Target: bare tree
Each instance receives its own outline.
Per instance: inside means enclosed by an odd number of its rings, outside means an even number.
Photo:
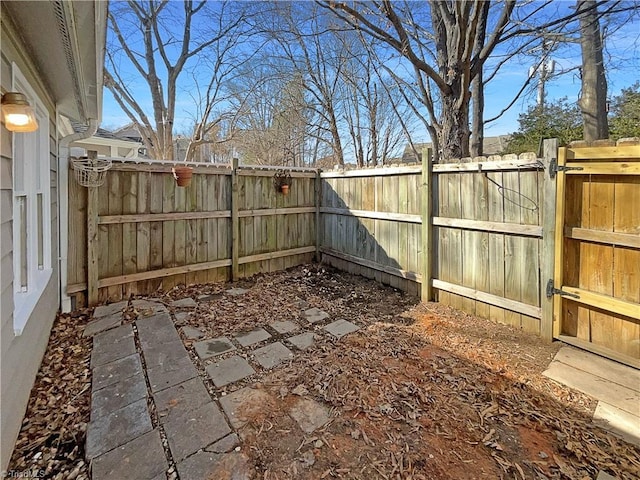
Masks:
[[[308,99],[308,105],[313,108],[320,123],[316,125],[318,140],[330,142],[334,159],[337,163],[344,164],[344,158],[340,106],[341,97],[339,93],[341,71],[344,67],[348,52],[342,44],[326,33],[330,31],[331,25],[327,22],[335,20],[326,15],[321,15],[315,4],[303,2],[276,2],[273,9],[266,14],[263,22],[265,35],[278,47],[272,54],[278,63],[286,62],[288,69],[300,73]]]
[[[419,11],[416,3],[383,0],[374,3],[356,1],[349,4],[322,0],[320,4],[331,10],[342,20],[390,46],[400,55],[409,61],[414,71],[414,79],[420,92],[419,99],[427,110],[432,129],[435,134],[434,143],[438,145],[444,158],[458,158],[469,154],[469,109],[471,84],[496,46],[509,20],[515,4],[514,0],[506,0],[496,14],[491,31],[486,33],[483,27],[490,12],[482,0],[449,2],[432,0],[426,2],[427,11]],[[414,18],[418,16],[430,20],[430,31]],[[432,86],[439,93],[436,98],[432,93]]]
[[[411,124],[405,102],[392,78],[381,76],[374,63],[374,57],[368,54],[366,47],[359,40],[350,46],[352,56],[343,70],[340,93],[343,98],[342,102],[346,126],[353,146],[356,163],[359,167],[385,164],[389,162],[394,152],[398,151],[402,141],[412,132],[403,130],[401,123],[403,116],[407,125]]]
[[[201,115],[194,130],[196,143],[204,143],[207,133],[218,123],[212,116],[215,111],[214,105],[219,101],[219,83],[222,79],[221,68],[229,65],[225,60],[238,43],[233,40],[238,36],[244,20],[244,15],[233,2],[214,2],[186,0],[180,3],[164,0],[130,1],[124,2],[111,2],[109,15],[110,43],[106,56],[105,83],[119,105],[138,129],[151,156],[163,159],[174,159],[173,135],[179,79],[185,70],[199,58],[216,58],[208,66],[211,70],[211,79],[201,97]],[[150,108],[141,100],[146,97],[138,90],[141,85],[145,85],[151,100]]]
[[[395,74],[396,81],[404,86],[407,96],[418,100],[426,112],[414,111],[422,120],[432,137],[435,157],[453,158],[481,153],[484,123],[484,86],[498,75],[502,67],[525,53],[541,40],[556,46],[563,45],[565,39],[578,32],[577,21],[584,14],[596,11],[598,6],[606,5],[598,15],[613,15],[638,8],[637,5],[618,1],[578,2],[579,9],[568,9],[560,2],[548,1],[519,3],[515,1],[491,2],[483,0],[404,2],[387,0],[342,2],[318,0],[319,4],[330,10],[347,24],[392,48],[400,59],[408,60],[413,76],[412,82]],[[529,76],[522,87],[498,116],[503,115],[530,86],[533,77]],[[488,61],[500,45],[502,59],[493,59],[489,71],[485,71]],[[472,130],[469,128],[471,100],[473,104]],[[541,58],[541,66],[548,59]],[[472,135],[472,149],[468,139]]]
[[[314,162],[312,145],[313,141],[312,128],[314,111],[309,106],[305,96],[306,90],[300,74],[281,62],[274,61],[247,65],[233,84],[237,95],[237,128],[232,143],[237,149],[246,163],[277,165],[302,166]]]
[[[596,0],[577,0],[577,11],[585,10],[580,16],[580,41],[582,56],[582,89],[580,99],[578,103],[582,111],[584,130],[584,140],[591,141],[601,139],[608,139],[609,135],[607,116],[607,80],[606,80],[600,27],[598,17],[597,4]]]

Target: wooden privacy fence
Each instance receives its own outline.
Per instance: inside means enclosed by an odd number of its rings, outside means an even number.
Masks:
[[[350,272],[364,275],[408,292],[439,301],[468,312],[540,334],[545,339],[559,338],[637,366],[640,355],[640,201],[640,146],[559,149],[555,140],[546,140],[542,158],[531,155],[480,158],[437,165],[428,164],[326,172],[309,169],[290,170],[293,180],[288,197],[276,192],[273,184],[275,168],[196,165],[191,187],[177,188],[170,172],[172,164],[116,162],[103,186],[87,190],[70,181],[68,293],[93,303],[185,284],[234,279],[302,264],[321,253],[323,261]]]
[[[321,224],[319,228],[321,233],[320,248],[324,261],[338,268],[377,280],[413,294],[419,294],[425,259],[421,232],[423,214],[421,165],[330,172],[322,172]]]
[[[543,256],[546,249],[543,239],[544,199],[545,166],[542,159],[526,155],[522,157],[433,166],[433,238],[436,255],[432,285],[438,292],[438,301],[479,316],[492,319],[536,333],[541,333],[542,303],[544,285],[552,272],[547,265],[543,269]]]
[[[614,146],[560,148],[558,158],[559,172],[557,182],[554,274],[550,287],[554,300],[554,338],[640,368],[640,145],[620,143]]]
[[[437,294],[438,301],[477,315],[520,327],[526,330],[551,336],[551,313],[547,314],[548,324],[541,328],[542,309],[551,307],[542,294],[546,280],[552,273],[552,264],[545,262],[543,252],[552,250],[543,240],[543,224],[545,217],[553,226],[553,203],[545,207],[544,188],[553,189],[552,180],[544,173],[552,154],[545,160],[529,154],[519,157],[513,156],[482,158],[471,162],[460,162],[428,166],[406,166],[322,173],[323,186],[321,208],[321,251],[326,261],[337,267],[375,279],[412,293],[423,292],[423,299],[431,296],[431,286]],[[424,278],[431,278],[430,284],[422,285]],[[553,193],[547,199],[553,202]]]
[[[160,162],[146,163],[114,161],[113,168],[107,172],[105,185],[89,189],[79,186],[70,175],[69,192],[69,244],[67,293],[76,299],[76,305],[117,300],[130,295],[151,293],[160,287],[166,290],[180,283],[187,284],[234,279],[262,272],[278,270],[309,262],[316,253],[317,171],[309,169],[289,170],[292,180],[289,196],[277,193],[272,181],[276,169],[229,166],[195,165],[192,183],[189,187],[177,187],[171,172],[173,164]]]

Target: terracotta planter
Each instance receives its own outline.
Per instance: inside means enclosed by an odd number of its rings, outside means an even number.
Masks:
[[[281,193],[286,196],[287,195],[289,194],[289,185],[282,185],[281,188]]]
[[[177,166],[172,169],[173,174],[179,187],[185,187],[190,185],[192,177],[193,171],[193,167],[183,166]]]

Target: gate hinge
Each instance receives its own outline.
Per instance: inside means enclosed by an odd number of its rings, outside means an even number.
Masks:
[[[579,295],[561,290],[554,287],[554,283],[552,279],[549,279],[549,280],[546,287],[546,296],[547,298],[551,298],[554,294],[571,297],[578,299],[580,298]]]
[[[563,165],[559,166],[556,158],[552,158],[549,164],[549,178],[555,178],[557,172],[565,172],[571,170],[583,170],[583,167],[570,167]]]

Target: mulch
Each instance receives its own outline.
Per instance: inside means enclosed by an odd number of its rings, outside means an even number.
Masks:
[[[255,466],[257,479],[268,480],[301,478],[408,479],[510,478],[517,479],[593,479],[602,470],[620,479],[640,479],[640,450],[591,424],[595,400],[545,378],[542,373],[560,347],[509,326],[478,318],[436,303],[419,304],[418,299],[366,279],[316,265],[308,265],[276,273],[259,275],[232,285],[250,289],[247,293],[235,297],[223,294],[232,284],[213,284],[179,287],[153,296],[168,305],[181,297],[203,298],[196,310],[183,322],[199,328],[211,337],[233,335],[279,320],[297,320],[306,306],[327,310],[333,319],[343,318],[359,325],[361,330],[338,340],[320,331],[314,349],[297,353],[293,362],[253,377],[254,387],[262,389],[274,399],[266,404],[243,432],[242,450]],[[86,426],[89,419],[91,341],[81,336],[92,311],[86,310],[58,316],[36,381],[9,469],[16,471],[32,470],[52,479],[89,479],[88,466],[83,460]],[[301,392],[331,407],[332,421],[319,431],[306,435],[296,428],[286,411]]]

